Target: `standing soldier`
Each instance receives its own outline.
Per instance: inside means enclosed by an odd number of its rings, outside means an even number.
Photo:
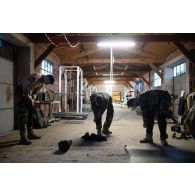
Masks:
[[[38,92],[43,86],[43,84],[47,84],[46,85],[54,83],[54,79],[53,75],[41,75],[37,73],[34,73],[29,75],[22,80],[17,87],[16,93],[17,95],[17,113],[19,122],[20,138],[20,143],[24,145],[29,145],[32,143],[28,140],[31,139],[40,139],[41,137],[34,134],[33,131],[33,101],[35,98],[35,96]],[[26,134],[26,130],[27,132],[27,137]]]
[[[104,92],[99,92],[92,94],[90,97],[91,104],[91,108],[94,114],[94,121],[96,124],[97,134],[101,136],[102,134],[100,133],[103,133],[106,135],[112,134],[112,133],[109,129],[112,122],[113,116],[114,111],[112,102],[112,98],[108,93]],[[103,126],[103,130],[102,127],[102,116],[106,109],[107,109],[107,113],[106,120]],[[101,131],[102,129],[102,132]]]
[[[138,105],[141,107],[144,124],[146,128],[146,137],[142,140],[140,140],[140,143],[153,143],[153,133],[154,119],[156,115],[158,123],[158,124],[160,132],[160,137],[162,145],[167,146],[168,146],[168,144],[166,140],[168,136],[166,132],[167,124],[166,120],[169,109],[171,105],[171,97],[168,91],[160,90],[154,89],[156,90],[149,90],[140,94],[137,99],[138,101]]]

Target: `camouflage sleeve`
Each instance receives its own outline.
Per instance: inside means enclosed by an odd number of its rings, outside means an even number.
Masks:
[[[43,86],[44,85],[41,85],[33,89],[31,96],[32,95],[33,96],[37,95],[37,94],[41,89]]]
[[[30,85],[29,80],[25,80],[27,81],[24,81],[22,85],[23,89],[23,94],[24,92],[25,96],[29,96],[29,91],[30,93],[29,88],[29,83]]]

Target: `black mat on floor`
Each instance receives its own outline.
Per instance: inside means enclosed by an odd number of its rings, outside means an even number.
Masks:
[[[147,147],[139,147],[135,148],[130,147],[126,147],[127,156],[129,156],[130,162],[135,163],[194,163],[195,161],[195,152],[190,150],[183,147],[176,147],[172,146],[166,147],[162,147],[159,145],[155,144],[155,145]]]

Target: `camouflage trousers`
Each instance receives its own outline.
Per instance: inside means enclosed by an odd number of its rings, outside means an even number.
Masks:
[[[32,101],[23,95],[21,96],[17,96],[17,116],[19,125],[20,135],[22,136],[26,134],[26,131],[31,132],[32,132],[33,122],[33,106]]]
[[[154,121],[155,116],[157,117],[158,125],[160,132],[160,138],[163,139],[167,139],[168,137],[167,132],[166,134],[167,125],[166,118],[167,118],[166,114],[160,113],[156,113],[155,111],[151,110],[142,110],[143,122],[144,120],[144,125],[146,128],[146,135],[150,137],[154,136],[153,135],[153,131]]]
[[[109,129],[113,119],[114,110],[113,107],[112,102],[109,102],[107,109],[107,112],[106,119],[103,126],[103,130],[105,130],[105,131]],[[97,130],[101,130],[102,128],[102,116],[105,111],[105,110],[98,109],[100,110],[96,110],[94,113],[94,121],[96,124],[96,128]]]

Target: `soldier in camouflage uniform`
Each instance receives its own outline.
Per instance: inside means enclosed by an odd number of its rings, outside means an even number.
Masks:
[[[168,91],[160,90],[154,89],[156,90],[149,90],[140,94],[137,99],[138,101],[138,105],[141,107],[144,124],[146,127],[146,137],[142,140],[140,140],[140,143],[153,143],[153,137],[152,139],[153,134],[154,118],[157,117],[158,125],[159,126],[161,143],[165,146],[169,145],[168,144],[166,140],[168,136],[166,132],[167,124],[166,120],[169,109],[171,105],[171,97]]]
[[[114,111],[112,102],[112,98],[108,93],[104,92],[97,92],[99,93],[95,93],[90,96],[91,106],[91,108],[94,114],[94,121],[96,124],[97,134],[100,135],[103,133],[106,135],[112,134],[112,133],[109,129],[112,122],[113,116]],[[103,126],[103,130],[102,127],[102,116],[106,109],[107,109],[107,113],[106,120]],[[101,131],[102,129],[102,133]]]
[[[33,131],[33,99],[35,99],[35,96],[38,92],[43,86],[43,84],[52,84],[54,83],[54,79],[53,75],[41,75],[37,73],[35,73],[26,77],[21,81],[17,87],[16,91],[17,99],[17,114],[19,122],[20,135],[21,139],[20,138],[20,143],[24,145],[28,145],[32,143],[28,140],[31,139],[40,139],[41,137],[34,134]],[[27,137],[26,134],[26,130],[27,132]]]

